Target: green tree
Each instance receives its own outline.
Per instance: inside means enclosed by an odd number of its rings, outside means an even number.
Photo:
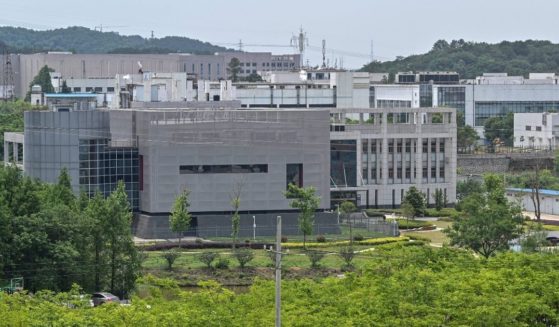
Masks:
[[[240,72],[240,62],[238,58],[235,57],[234,56],[228,64],[227,69],[228,76],[233,82],[237,82],[239,79],[238,75]]]
[[[67,84],[65,80],[64,80],[61,87],[61,93],[65,94],[72,93],[71,88],[67,86]]]
[[[174,203],[169,217],[169,221],[170,227],[173,232],[178,233],[178,247],[181,248],[181,242],[182,234],[189,229],[191,221],[191,215],[189,211],[190,203],[189,199],[190,191],[185,189],[177,196]]]
[[[311,234],[313,230],[315,212],[320,203],[320,197],[315,195],[315,188],[311,186],[304,188],[290,183],[286,192],[284,193],[286,198],[291,199],[290,206],[293,208],[300,210],[299,219],[299,228],[303,235],[303,246],[306,250],[306,236]]]
[[[445,205],[445,199],[444,194],[442,189],[435,189],[435,191],[433,195],[433,197],[435,204],[435,209],[440,212],[444,207]]]
[[[408,203],[412,206],[414,210],[413,212],[412,219],[416,217],[425,213],[426,207],[426,202],[423,193],[418,190],[415,186],[411,186],[406,192],[403,201],[404,203]]]
[[[116,188],[106,200],[107,210],[108,215],[103,221],[106,238],[105,249],[108,253],[107,264],[109,268],[109,285],[111,292],[122,297],[126,295],[134,286],[135,280],[138,276],[139,272],[139,263],[137,250],[133,242],[131,230],[132,216],[123,181],[119,181]]]
[[[458,181],[456,185],[457,190],[456,193],[457,200],[460,201],[464,199],[470,195],[474,193],[479,193],[483,192],[483,187],[482,183],[474,179],[470,178],[466,179],[468,180],[462,181]]]
[[[465,124],[465,120],[464,113],[458,110],[457,115],[457,146],[459,152],[467,152],[471,151],[473,146],[475,145],[479,138],[479,136],[473,127]]]
[[[521,248],[523,252],[531,253],[540,251],[543,246],[549,245],[549,243],[546,238],[547,238],[547,233],[544,229],[541,223],[529,224],[525,233],[521,236],[520,241]]]
[[[357,209],[354,203],[350,201],[345,201],[340,205],[339,209],[342,214],[344,218],[347,222],[349,226],[349,236],[350,244],[352,244],[353,240],[353,227],[354,223],[351,219],[351,214],[357,210]]]
[[[50,72],[53,72],[54,70],[45,65],[40,70],[37,75],[33,79],[29,86],[29,90],[25,98],[26,101],[30,101],[31,97],[31,90],[32,86],[36,85],[40,85],[42,92],[47,93],[54,93],[54,88],[51,81]]]
[[[513,146],[513,140],[514,118],[513,113],[509,113],[503,117],[492,117],[486,120],[484,124],[484,133],[486,140],[495,144],[503,143],[508,146]]]
[[[444,232],[449,236],[452,245],[456,245],[468,248],[481,255],[487,258],[495,254],[495,252],[508,249],[510,241],[520,235],[522,228],[523,217],[519,206],[508,201],[505,196],[504,184],[502,180],[499,176],[488,174],[484,180],[484,189],[483,193],[475,193],[470,195],[462,201],[461,206],[464,214],[460,217],[449,227]]]
[[[238,240],[238,238],[240,227],[240,217],[239,210],[241,202],[241,195],[243,187],[244,182],[241,180],[235,183],[234,188],[230,196],[230,203],[233,210],[233,214],[231,218],[232,230],[232,248],[234,249]]]

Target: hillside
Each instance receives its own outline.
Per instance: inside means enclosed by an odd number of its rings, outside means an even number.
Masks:
[[[200,54],[205,54],[228,50],[226,48],[213,45],[209,43],[184,37],[173,36],[151,39],[147,39],[137,35],[124,36],[114,32],[104,32],[96,31],[83,27],[72,27],[42,31],[12,27],[0,27],[0,41],[6,44],[15,52],[58,51],[72,51],[78,53],[111,53],[138,52],[155,53],[184,52]]]
[[[521,75],[526,76],[531,72],[559,72],[559,44],[554,44],[549,41],[540,41],[532,40],[511,42],[507,41],[495,44],[468,42],[461,40],[454,40],[449,43],[444,40],[438,40],[430,51],[424,54],[399,57],[393,61],[380,62],[376,61],[364,66],[361,71],[374,72],[384,72],[395,73],[405,71],[457,71],[462,78],[474,78],[485,72],[505,72],[511,75]]]

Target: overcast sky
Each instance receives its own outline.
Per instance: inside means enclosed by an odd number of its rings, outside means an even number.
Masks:
[[[346,68],[359,68],[369,60],[373,39],[375,60],[389,60],[398,55],[404,56],[428,51],[436,40],[440,39],[494,42],[533,39],[559,41],[559,31],[556,17],[559,12],[559,1],[549,0],[349,0],[342,1],[318,0],[283,0],[279,1],[255,0],[199,0],[195,1],[161,0],[89,0],[29,0],[11,1],[1,0],[0,25],[18,26],[36,29],[49,29],[77,25],[92,28],[101,24],[106,26],[104,30],[116,31],[122,34],[137,34],[148,37],[153,29],[156,38],[171,35],[184,36],[230,47],[241,39],[244,44],[267,45],[277,45],[273,47],[257,46],[244,48],[251,51],[270,51],[276,53],[293,52],[288,46],[291,38],[302,27],[306,31],[311,49],[306,53],[312,64],[322,63],[320,50],[322,39],[326,39],[328,58],[342,57]]]

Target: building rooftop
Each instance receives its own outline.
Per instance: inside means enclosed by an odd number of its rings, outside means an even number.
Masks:
[[[98,96],[94,93],[45,93],[44,97],[48,97],[67,98],[95,98]]]
[[[539,192],[541,195],[550,196],[559,196],[559,192],[558,190],[554,190],[540,189]],[[526,188],[507,188],[506,191],[516,192],[521,193],[531,193],[532,191],[532,189]]]

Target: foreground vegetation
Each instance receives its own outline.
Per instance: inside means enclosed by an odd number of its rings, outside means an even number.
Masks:
[[[537,254],[503,253],[486,260],[463,251],[446,248],[436,249],[425,247],[390,247],[386,249],[380,247],[373,253],[361,255],[366,262],[360,271],[348,274],[343,278],[334,277],[317,280],[305,279],[284,281],[282,285],[282,318],[285,326],[506,326],[551,326],[559,324],[559,300],[556,289],[559,285],[559,258],[553,255]],[[88,308],[86,300],[79,300],[78,289],[69,294],[38,293],[34,297],[23,294],[0,295],[0,311],[2,315],[2,324],[14,326],[57,325],[92,326],[96,325],[113,326],[131,325],[154,326],[270,326],[274,324],[274,285],[272,281],[259,280],[246,292],[237,294],[213,282],[200,282],[200,289],[195,292],[181,290],[174,281],[147,276],[140,279],[131,306],[106,305],[96,308]]]

